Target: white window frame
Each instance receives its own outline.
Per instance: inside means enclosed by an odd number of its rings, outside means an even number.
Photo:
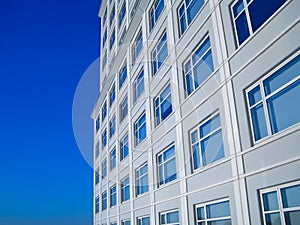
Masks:
[[[175,210],[171,210],[162,212],[159,213],[159,224],[162,225],[180,225],[180,221],[179,209],[173,209]],[[178,214],[178,219],[179,221],[176,223],[167,223],[167,222],[163,224],[162,221],[162,217],[164,214],[166,218],[167,216],[167,214],[172,213],[174,212],[177,212]]]
[[[281,185],[279,185],[264,189],[260,190],[260,194],[261,210],[263,218],[263,224],[266,225],[266,214],[273,213],[279,213],[280,215],[281,221],[281,225],[286,225],[284,213],[286,212],[295,211],[300,211],[300,206],[296,207],[289,208],[285,208],[283,207],[283,203],[281,193],[280,194],[281,189],[288,188],[294,186],[300,185],[300,181],[294,181],[296,182],[292,182]],[[272,192],[275,192],[276,190],[277,196],[277,201],[279,208],[278,210],[269,211],[265,212],[264,208],[263,195],[264,194]]]
[[[127,65],[127,61],[126,58],[122,64],[123,65],[119,71],[118,77],[119,85],[119,90],[122,88],[128,77],[128,70]],[[121,84],[121,78],[120,80],[122,73],[123,75],[124,68],[126,68],[126,77],[122,82]]]
[[[146,215],[138,217],[137,218],[137,225],[144,225],[142,224],[141,223],[140,221],[145,218],[149,218],[149,219],[151,223],[151,219],[150,215]]]
[[[158,0],[154,0],[154,2],[151,7],[149,11],[149,17],[150,31],[154,28],[157,23],[157,21],[158,21],[166,6],[165,7],[165,3],[164,0]],[[156,19],[154,15],[154,23],[152,26],[151,22],[152,21],[151,18],[152,11],[155,16],[156,10],[158,5],[162,3],[160,2],[162,1],[164,2],[164,6],[161,13],[160,14]],[[157,1],[157,5],[156,3]]]
[[[145,72],[143,67],[139,72],[135,78],[133,85],[134,93],[134,102],[138,102],[137,101],[142,95],[145,91]],[[138,87],[143,84],[144,87],[142,92],[138,95]],[[141,74],[142,73],[143,73],[143,77],[142,79],[138,79]]]
[[[105,128],[101,135],[101,140],[102,146],[101,144],[102,149],[106,147],[107,145],[108,140],[107,139],[107,129]],[[105,138],[105,146],[104,143],[104,136]]]
[[[136,36],[132,45],[132,58],[133,60],[131,61],[135,62],[143,50],[144,45],[143,42],[143,35],[142,28],[140,28]],[[136,53],[137,46],[138,46],[140,42],[139,38],[141,35],[141,41],[142,45],[141,48],[137,54]]]
[[[107,163],[107,158],[104,158],[101,164],[101,174],[102,178],[105,178],[106,177],[108,172]]]
[[[157,43],[151,54],[152,60],[152,76],[156,75],[160,69],[167,58],[169,54],[168,45],[168,35],[166,30],[164,30]],[[160,62],[161,64],[159,68],[159,64],[158,57],[161,52],[166,46],[167,54],[167,55],[164,61]],[[166,41],[158,48],[160,43],[161,43],[164,36],[165,34],[166,36]],[[156,65],[157,70],[155,73],[154,68],[154,62]]]
[[[271,124],[269,115],[269,111],[267,105],[267,100],[273,96],[279,93],[285,89],[289,86],[296,82],[300,79],[300,74],[295,78],[281,86],[278,89],[267,96],[265,94],[263,82],[294,59],[298,56],[299,52],[294,55],[290,57],[286,60],[278,65],[255,83],[249,87],[246,91],[246,95],[247,107],[248,115],[250,122],[252,141],[255,144],[260,142],[278,133],[280,133],[288,128],[278,132],[272,132]],[[267,130],[267,135],[261,139],[255,140],[255,135],[254,131],[253,120],[251,114],[251,109],[255,107],[262,103],[264,112]],[[258,84],[260,88],[260,92],[262,99],[258,102],[251,106],[250,105],[249,97],[249,93],[255,88],[258,86]],[[292,125],[294,126],[298,124],[299,123]]]
[[[123,25],[126,18],[127,11],[126,0],[124,0],[120,8],[120,11],[118,17],[118,26],[119,28]],[[121,18],[123,7],[125,7],[125,14],[123,18]]]
[[[117,206],[118,201],[117,200],[117,185],[115,184],[111,186],[110,189],[110,207],[114,207]],[[116,201],[114,205],[112,205],[113,201],[112,200],[114,196]],[[113,192],[114,187],[115,189]]]
[[[109,17],[110,23],[110,27],[112,25],[115,19],[116,15],[115,16],[116,12],[115,2],[112,7],[110,8],[112,8],[110,12],[110,19]]]
[[[142,195],[148,192],[149,192],[149,179],[148,175],[149,171],[148,164],[147,162],[143,164],[138,168],[136,170],[136,196]],[[140,192],[138,190],[140,186],[146,186],[144,185],[140,185],[140,183],[139,182],[146,176],[148,177],[147,182],[148,190],[142,193],[138,193]],[[144,167],[146,166],[147,168],[147,172],[143,174],[140,177],[139,175],[139,171]]]
[[[120,123],[125,119],[128,114],[128,96],[126,95],[122,100],[120,106]],[[124,116],[125,108],[126,109],[126,113]]]
[[[97,196],[95,199],[95,214],[101,213],[100,212],[100,196]]]
[[[203,203],[197,204],[196,204],[194,208],[195,212],[195,220],[197,225],[200,222],[207,224],[209,222],[222,220],[226,220],[230,219],[231,221],[231,213],[230,211],[230,216],[214,218],[207,218],[207,212],[206,214],[207,208],[207,206],[212,205],[218,203],[226,202],[228,201],[230,207],[230,202],[229,198],[225,198],[217,200],[216,200]],[[201,207],[205,208],[204,209],[204,211],[205,219],[201,220],[197,220],[197,209]],[[230,210],[231,212],[231,209]]]
[[[110,120],[109,123],[109,138],[111,138],[115,135],[116,131],[116,118],[115,113]]]
[[[148,126],[146,124],[146,112],[144,111],[134,123],[134,132],[135,146],[137,146],[144,141],[147,137],[147,127],[146,128],[146,135],[145,139],[142,140],[138,139],[137,141],[136,133],[138,129],[138,133],[140,133],[140,129],[143,125]],[[144,115],[145,115],[145,119],[144,123],[140,125],[136,130],[135,127],[136,129],[136,125],[138,122],[143,116]]]
[[[116,99],[116,90],[115,83],[113,83],[111,88],[110,89],[109,94],[109,98],[110,108],[115,101]],[[112,99],[112,96],[114,96],[114,99]]]
[[[171,92],[172,93],[171,85],[169,82],[162,90],[154,100],[154,109],[155,123],[155,127],[156,127],[160,124],[170,116],[170,114],[172,114],[173,111],[172,96]],[[172,110],[169,115],[166,118],[162,119],[162,110],[161,108],[162,104],[170,97],[170,102],[172,109]],[[161,95],[168,87],[170,88],[170,92],[169,93],[165,98],[161,99],[160,97]],[[160,112],[159,117],[159,118],[156,117],[158,108]],[[156,103],[157,98],[159,100],[159,104],[157,106]]]
[[[122,203],[130,200],[130,178],[131,177],[127,176],[121,180],[121,201]],[[125,192],[125,191],[128,186],[129,188],[129,198],[125,200],[124,198],[126,197],[122,195],[124,194],[123,191]],[[123,183],[128,179],[128,184],[124,186],[123,187]]]
[[[127,225],[125,224],[129,222],[130,225],[131,225],[131,220],[130,219],[126,219],[121,221],[121,225]]]
[[[110,156],[110,171],[116,168],[117,164],[117,151],[115,146],[110,152],[109,154]],[[114,156],[113,153],[113,152],[115,152]]]
[[[120,141],[120,161],[124,160],[125,159],[129,156],[129,139],[128,141],[129,136],[127,132],[122,138]],[[124,149],[127,144],[128,149],[128,153],[124,158]],[[127,140],[124,139],[128,138],[127,139]]]
[[[102,192],[101,197],[102,197],[101,206],[102,211],[107,210],[108,206],[107,195],[107,191],[103,191],[105,192]],[[104,201],[106,205],[106,207],[104,207],[104,206]],[[104,199],[104,194],[106,196]]]
[[[107,101],[105,100],[101,108],[101,115],[102,123],[107,117]],[[106,114],[105,112],[105,116],[103,116],[104,110],[105,108]]]

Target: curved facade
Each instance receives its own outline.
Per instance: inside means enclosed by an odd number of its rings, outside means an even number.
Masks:
[[[300,155],[297,141],[300,137],[300,105],[297,100],[300,96],[299,15],[300,1],[294,0],[263,1],[259,0],[218,0],[150,1],[108,0],[102,2],[99,15],[102,19],[101,28],[101,58],[100,93],[92,115],[95,122],[95,154],[94,225],[197,224],[231,224],[235,225],[266,224],[298,225],[300,221]]]

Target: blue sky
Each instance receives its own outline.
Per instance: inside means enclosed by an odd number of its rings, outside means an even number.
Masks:
[[[72,128],[72,107],[74,95],[78,84],[82,76],[91,63],[99,57],[99,34],[100,20],[97,16],[100,0],[50,0],[41,1],[35,0],[0,0],[0,7],[0,133],[0,225],[92,225],[93,195],[93,170],[85,161],[77,147]],[[83,119],[88,121],[92,124],[88,117]],[[97,98],[96,89],[94,93]]]

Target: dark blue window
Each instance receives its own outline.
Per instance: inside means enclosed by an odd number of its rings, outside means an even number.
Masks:
[[[158,43],[158,44],[154,50],[153,49],[152,55],[153,71],[153,75],[155,75],[158,70],[162,65],[168,55],[167,39],[167,35],[166,32],[165,32],[162,37]]]
[[[164,8],[164,0],[155,0],[154,4],[151,9],[150,12],[150,28],[152,29],[155,25],[156,24],[159,17]]]
[[[169,113],[170,115],[172,111],[172,105],[171,92],[171,88],[169,84],[157,98],[155,98],[155,117],[156,121],[155,124],[157,125],[161,123],[164,119],[168,117]]]
[[[171,146],[171,147],[159,154],[157,158],[158,160],[158,165],[159,181],[159,185],[162,185],[170,182],[176,179],[177,178],[176,163],[175,150],[175,146]]]
[[[136,122],[134,126],[135,138],[135,145],[137,145],[143,141],[146,137],[146,116],[144,112],[143,114]]]

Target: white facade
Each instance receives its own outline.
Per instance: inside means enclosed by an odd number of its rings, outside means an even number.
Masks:
[[[95,156],[94,225],[163,224],[221,224],[246,225],[269,224],[300,225],[300,156],[298,140],[300,136],[300,56],[299,0],[278,0],[269,2],[261,0],[230,0],[150,1],[108,0],[102,2],[99,15],[102,19],[101,30],[101,57],[100,94],[92,115],[95,121]]]

